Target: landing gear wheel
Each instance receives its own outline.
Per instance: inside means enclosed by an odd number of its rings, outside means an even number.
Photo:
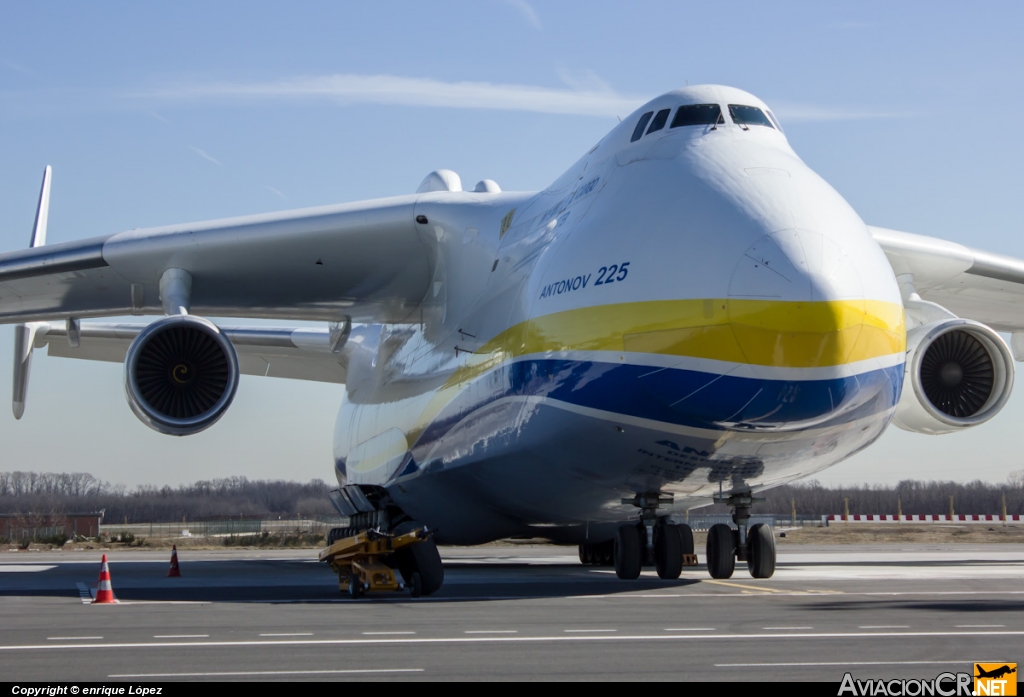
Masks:
[[[720,523],[712,526],[708,532],[706,552],[706,558],[708,570],[712,578],[719,579],[731,578],[735,568],[735,548],[733,531],[728,525]]]
[[[590,556],[589,545],[585,544],[579,544],[578,549],[579,557],[581,564],[588,565],[591,563]]]
[[[679,534],[681,547],[681,554],[686,555],[690,555],[694,553],[694,542],[692,529],[686,524],[678,524],[674,526]]]
[[[422,575],[418,572],[413,572],[412,577],[408,585],[410,591],[411,597],[416,598],[420,597],[422,594]]]
[[[749,572],[753,578],[770,578],[774,573],[776,562],[776,550],[773,532],[770,525],[760,523],[750,526],[748,531],[747,540],[748,549],[747,562]]]
[[[620,579],[629,580],[638,578],[641,572],[642,554],[642,548],[639,528],[634,524],[626,524],[618,528],[614,542],[614,563],[616,574]]]
[[[600,545],[600,558],[599,565],[604,566],[614,566],[614,540],[610,540]]]
[[[654,527],[654,545],[655,567],[660,578],[670,580],[679,579],[682,569],[681,537],[674,524],[662,524]]]
[[[440,557],[433,539],[429,539],[422,542],[408,546],[398,550],[394,553],[395,563],[406,585],[411,587],[413,580],[413,573],[419,573],[421,581],[421,593],[425,596],[433,594],[441,588],[444,580],[444,571]],[[414,521],[406,521],[395,527],[392,533],[397,536],[408,533],[422,526]]]
[[[349,591],[350,595],[353,599],[357,599],[363,596],[364,590],[361,580],[357,574],[353,574],[349,581]]]

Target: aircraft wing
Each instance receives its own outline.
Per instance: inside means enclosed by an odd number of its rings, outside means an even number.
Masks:
[[[979,250],[936,238],[880,228],[872,227],[871,232],[884,251],[896,275],[912,274],[914,287],[923,299],[943,306],[956,315],[983,323],[1003,332],[1024,332],[1024,260]],[[1015,335],[1013,343],[1016,352],[1018,339]]]
[[[337,383],[345,383],[348,363],[348,353],[343,351],[350,325],[335,325],[328,329],[269,327],[219,327],[229,339],[237,352],[240,372],[244,374]],[[124,363],[129,344],[147,326],[140,324],[99,323],[82,323],[70,338],[67,326],[41,322],[32,324],[35,348],[48,347],[48,355],[61,357]]]
[[[299,320],[374,322],[408,322],[425,296],[432,278],[434,251],[430,236],[421,235],[414,217],[415,195],[380,200],[124,232],[105,237],[47,245],[35,234],[32,248],[0,255],[0,323],[127,315],[163,315],[160,280],[169,269],[181,269],[191,277],[190,314],[221,317],[254,317]]]

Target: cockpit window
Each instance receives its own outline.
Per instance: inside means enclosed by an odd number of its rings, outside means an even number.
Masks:
[[[778,120],[770,110],[767,110],[766,112],[768,116],[777,129],[781,131],[783,130]]]
[[[733,122],[739,125],[754,125],[763,126],[774,129],[774,126],[761,109],[756,107],[730,104],[728,108]]]
[[[663,109],[656,114],[646,134],[649,134],[662,129],[665,127],[668,117],[672,109]]]
[[[675,128],[684,126],[707,125],[713,125],[724,123],[721,110],[719,104],[700,104],[698,105],[685,105],[680,107],[676,113],[671,124],[671,128]]]
[[[631,138],[631,142],[635,142],[641,138],[648,123],[653,115],[653,110],[642,115],[634,130]]]

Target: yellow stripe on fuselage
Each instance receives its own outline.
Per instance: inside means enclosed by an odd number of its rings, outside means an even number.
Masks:
[[[699,299],[637,302],[579,308],[541,316],[516,325],[495,336],[468,358],[467,364],[457,369],[431,401],[408,436],[411,443],[467,382],[518,356],[572,351],[614,351],[700,358],[736,363],[785,368],[812,368],[838,366],[905,352],[906,340],[903,306],[877,300],[795,301],[739,299]]]
[[[643,302],[581,308],[543,316],[529,321],[523,339],[517,342],[522,326],[512,328],[484,346],[481,352],[508,351],[510,345],[520,344],[513,353],[520,355],[570,350],[621,351],[701,358],[774,367],[801,368],[836,366],[905,351],[905,334],[902,306],[879,301],[862,300],[807,302],[737,299],[704,299]]]

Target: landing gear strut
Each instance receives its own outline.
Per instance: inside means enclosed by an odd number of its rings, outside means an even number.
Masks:
[[[674,523],[666,516],[659,516],[657,511],[661,504],[672,504],[673,497],[656,493],[638,494],[631,499],[623,499],[621,503],[634,505],[641,510],[639,523],[628,523],[619,527],[613,542],[613,561],[617,576],[622,579],[637,579],[644,563],[653,563],[661,579],[678,579],[684,565],[696,565],[696,558],[693,552],[693,541],[692,532],[688,525]]]
[[[750,573],[753,578],[770,578],[774,573],[776,562],[776,553],[774,537],[770,524],[761,524],[749,525],[750,510],[755,498],[748,494],[715,495],[715,503],[725,503],[733,507],[733,520],[737,527],[736,531],[726,524],[716,524],[709,530],[707,540],[707,564],[710,575],[717,579],[729,578],[733,574],[736,561],[746,561]]]

